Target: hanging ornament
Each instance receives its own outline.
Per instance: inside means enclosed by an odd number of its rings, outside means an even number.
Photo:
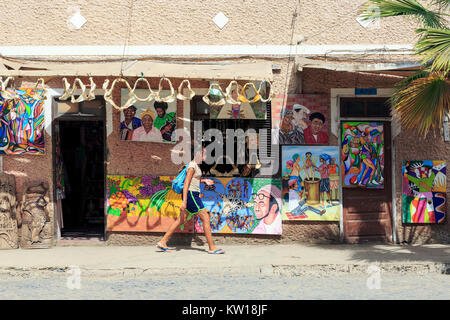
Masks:
[[[175,91],[171,82],[170,79],[164,77],[160,79],[158,92],[156,93],[155,97],[155,101],[159,102],[163,102],[170,103],[174,101],[175,101]],[[165,81],[169,83],[170,89],[171,94],[167,96],[162,98],[161,96],[162,86],[162,82]]]
[[[218,83],[211,83],[209,87],[208,91],[202,98],[204,102],[211,106],[221,106],[225,105],[226,101],[225,100],[225,94],[224,94],[222,89]]]
[[[117,82],[121,82],[125,83],[128,90],[129,92],[133,91],[129,84],[125,79],[121,78],[116,78],[112,83],[111,87],[108,90],[109,80],[110,79],[106,79],[103,85],[104,92],[105,90],[104,97],[105,101],[109,103],[116,109],[120,111],[126,109],[135,103],[138,100],[133,96],[131,96],[124,105],[125,106],[119,106],[115,104],[113,100],[112,93]]]
[[[234,84],[236,93],[238,96],[239,90],[239,84],[237,83],[238,82],[234,80],[230,82],[226,89],[226,102],[233,105],[240,105],[241,103],[240,99],[236,100],[233,97],[233,91],[232,89]]]
[[[263,102],[267,102],[270,101],[275,97],[275,93],[273,92],[273,88],[271,82],[267,80],[263,80],[260,84],[259,86],[258,93],[260,94],[262,103]],[[264,99],[264,97],[261,91],[263,83],[265,83],[269,85],[270,91],[269,95],[267,95],[267,99]],[[267,85],[266,87],[266,93],[267,91]]]
[[[191,89],[191,85],[189,81],[189,80],[186,79],[182,81],[178,88],[178,92],[177,97],[179,100],[190,100],[195,96],[195,92]],[[189,96],[184,96],[183,93],[182,88],[184,83],[187,83],[187,87],[189,92]]]
[[[132,96],[139,101],[144,102],[148,102],[152,101],[155,97],[155,93],[154,92],[151,88],[150,84],[146,78],[142,77],[137,80],[136,81],[132,89],[129,94],[131,96]],[[143,98],[141,98],[135,94],[136,87],[137,85],[140,81],[143,81],[147,86],[149,91],[149,95],[147,97]]]
[[[250,82],[251,83],[246,83],[242,89],[239,95],[238,94],[238,98],[241,102],[250,103],[254,103],[260,100],[261,98],[261,96],[255,86],[254,83]],[[254,92],[255,92],[255,96],[250,100],[245,96],[246,90],[246,89],[248,86],[252,88],[253,88]]]
[[[45,100],[46,98],[46,94],[47,90],[44,87],[45,83],[43,78],[39,78],[36,82],[32,91],[36,96],[32,97],[37,100]],[[39,84],[41,85],[42,89],[37,89],[37,88]],[[37,90],[42,90],[38,95]]]
[[[95,93],[96,86],[95,82],[94,82],[92,77],[89,77],[90,83],[90,89],[88,95],[87,93],[86,101],[90,101],[95,99],[96,98]]]

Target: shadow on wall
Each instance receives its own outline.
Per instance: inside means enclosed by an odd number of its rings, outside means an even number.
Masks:
[[[441,225],[419,224],[403,224],[401,232],[402,238],[398,240],[403,244],[420,244],[443,243],[450,243],[450,235],[446,229],[445,223]]]

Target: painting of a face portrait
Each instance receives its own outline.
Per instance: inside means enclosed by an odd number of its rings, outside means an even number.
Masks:
[[[44,152],[44,100],[39,96],[42,90],[27,89],[7,89],[4,97],[0,95],[0,154],[8,154],[12,155],[27,154],[42,155]],[[5,99],[8,93],[11,95],[15,94],[20,98],[16,99]]]
[[[338,158],[339,154],[338,147],[330,146],[282,146],[282,178],[283,220],[315,220],[338,221],[340,216],[340,210],[341,206],[339,193],[340,171]]]
[[[384,144],[383,123],[377,122],[342,122],[341,153],[343,176],[343,187],[351,187],[384,189]]]
[[[402,207],[403,223],[442,223],[445,221],[447,209],[446,200],[446,189],[447,185],[446,168],[446,161],[403,161],[402,170],[403,193],[402,198]]]
[[[120,115],[120,140],[125,141],[142,141],[149,142],[176,143],[176,135],[172,135],[176,128],[176,122],[177,100],[171,103],[159,102],[153,100],[149,102],[142,102],[138,101],[132,106],[122,111]],[[128,89],[122,89],[121,94],[121,102],[123,106],[128,99]],[[138,89],[134,92],[140,97],[144,97],[149,91],[142,89]],[[169,91],[164,89],[161,94],[163,97],[169,95]]]
[[[281,202],[281,189],[279,180],[270,179],[228,178],[210,178],[215,182],[214,185],[209,186],[203,183],[201,185],[202,201],[206,209],[211,212],[210,218],[211,232],[216,233],[263,234],[273,234],[280,235],[282,231]],[[195,215],[195,232],[204,232],[201,220]]]
[[[267,102],[263,102],[259,100],[253,103],[246,102],[242,102],[239,104],[233,104],[227,103],[223,106],[210,106],[210,118],[213,119],[266,119],[267,115],[266,111],[267,107]],[[250,101],[258,94],[251,88],[247,87],[245,91],[245,97]],[[232,95],[234,100],[238,101],[238,93],[236,90],[232,90]],[[265,86],[263,85],[261,94],[266,98]],[[257,90],[259,87],[259,82],[254,82]]]
[[[326,95],[306,94],[290,94],[288,95],[277,95],[272,102],[272,106],[273,128],[277,134],[273,142],[285,145],[295,144],[317,145],[328,144],[328,130],[329,126],[328,111],[328,101]]]

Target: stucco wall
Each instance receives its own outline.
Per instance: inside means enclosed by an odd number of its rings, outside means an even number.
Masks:
[[[290,43],[293,26],[295,35],[306,36],[305,45],[329,44],[399,44],[412,43],[415,36],[413,29],[415,23],[402,18],[386,19],[381,21],[378,28],[363,28],[356,20],[364,0],[324,0],[300,1],[294,26],[292,23],[297,1],[289,0],[229,0],[225,1],[205,0],[198,1],[184,0],[157,0],[153,1],[141,0],[128,1],[120,0],[79,0],[43,1],[29,0],[18,1],[4,0],[2,4],[2,15],[9,18],[0,20],[0,29],[3,35],[3,46],[80,45],[123,45],[125,41],[131,2],[133,3],[131,18],[129,45],[234,45],[239,44],[262,45],[283,45]],[[80,30],[70,30],[67,26],[67,21],[71,14],[70,7],[79,7],[87,22]],[[213,22],[212,18],[221,11],[231,20],[221,31]]]

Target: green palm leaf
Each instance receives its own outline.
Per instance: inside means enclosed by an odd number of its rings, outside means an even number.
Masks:
[[[450,81],[445,73],[431,73],[429,76],[420,78],[413,81],[405,88],[394,93],[390,100],[393,108],[393,115],[398,118],[402,126],[408,129],[416,128],[419,134],[426,135],[430,129],[434,129],[441,126],[444,115],[449,112],[450,94]]]
[[[429,10],[415,0],[369,0],[364,6],[361,17],[365,20],[387,17],[400,16],[412,16],[422,22],[425,27],[438,28],[444,27],[446,23],[445,19],[440,11]]]
[[[421,38],[416,45],[417,54],[422,55],[422,62],[431,60],[432,62],[431,71],[442,71],[446,72],[450,71],[450,29],[441,29],[427,28],[423,28],[416,31],[421,34]]]

